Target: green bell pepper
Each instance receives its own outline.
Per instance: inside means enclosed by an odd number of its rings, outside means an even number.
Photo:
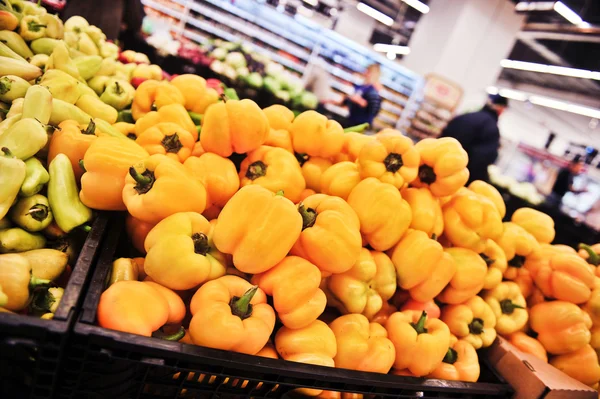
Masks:
[[[46,169],[40,161],[36,157],[32,157],[25,161],[26,171],[26,176],[18,194],[22,197],[30,197],[40,192],[49,180],[49,175]]]
[[[47,242],[43,235],[36,233],[30,233],[23,229],[16,227],[3,230],[0,231],[0,253],[4,253],[23,252],[31,250],[43,248]]]
[[[97,55],[93,56],[84,55],[73,60],[78,70],[80,75],[83,79],[88,80],[95,76],[95,75],[100,69],[102,65],[102,57]]]
[[[60,41],[55,39],[45,37],[34,40],[30,43],[30,47],[32,51],[36,54],[42,54],[51,55],[53,50]]]
[[[23,98],[29,87],[32,87],[26,80],[14,75],[7,75],[0,78],[0,101],[10,103],[18,98]]]
[[[124,109],[132,103],[133,98],[128,91],[124,88],[124,83],[129,84],[126,82],[120,82],[117,80],[111,80],[104,90],[104,92],[100,95],[100,99],[105,103],[120,111]]]
[[[20,34],[25,41],[32,41],[44,37],[46,34],[46,29],[47,25],[43,23],[40,17],[36,15],[25,15],[20,22]]]
[[[12,205],[26,176],[26,169],[25,164],[22,160],[15,158],[7,148],[0,148],[0,219],[4,218]]]
[[[52,212],[49,205],[48,199],[39,193],[30,197],[21,198],[11,209],[9,212],[9,217],[15,224],[29,232],[38,232],[44,229],[52,222],[53,218]]]
[[[17,158],[25,160],[33,156],[45,146],[48,141],[48,135],[45,129],[39,121],[31,118],[26,118],[18,121],[4,132],[0,137],[0,148],[7,147]]]

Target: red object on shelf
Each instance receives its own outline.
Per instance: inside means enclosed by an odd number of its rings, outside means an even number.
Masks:
[[[149,79],[147,79],[142,77],[134,77],[131,79],[131,83],[134,88],[136,88],[140,85],[145,81]]]

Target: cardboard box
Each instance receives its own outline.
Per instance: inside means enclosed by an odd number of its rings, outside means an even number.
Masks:
[[[598,399],[598,392],[582,383],[568,376],[554,367],[531,355],[522,352],[499,336],[494,343],[488,350],[487,355],[490,362],[500,375],[516,390],[513,399]]]

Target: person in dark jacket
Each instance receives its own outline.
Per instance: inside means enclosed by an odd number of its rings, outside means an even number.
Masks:
[[[363,84],[354,86],[355,91],[353,95],[345,97],[343,104],[347,106],[349,111],[348,126],[352,126],[367,123],[372,125],[374,119],[380,111],[382,99],[379,93],[383,87],[380,82],[380,76],[381,72],[379,64],[371,64],[365,71]]]
[[[547,198],[547,204],[551,206],[560,206],[562,199],[567,192],[571,192],[575,194],[579,194],[587,191],[587,189],[578,190],[573,187],[573,182],[575,177],[583,172],[584,168],[584,163],[582,158],[578,155],[569,163],[568,167],[561,168],[557,176],[550,195]]]
[[[461,115],[451,120],[443,131],[440,137],[453,137],[459,141],[468,154],[469,158],[468,168],[470,173],[469,182],[476,180],[489,181],[488,166],[494,163],[498,156],[498,152],[500,145],[500,133],[497,123],[499,117],[508,106],[508,100],[504,97],[497,95],[490,95],[488,100],[484,107],[479,111]]]

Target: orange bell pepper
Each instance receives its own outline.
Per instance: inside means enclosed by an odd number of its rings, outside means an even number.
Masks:
[[[530,327],[538,334],[537,338],[542,344],[549,354],[564,354],[579,350],[589,344],[591,336],[590,329],[592,322],[588,314],[576,305],[565,301],[553,301],[551,302],[544,302],[536,305],[530,309]]]
[[[521,329],[526,325],[529,315],[526,306],[526,302],[517,284],[513,282],[502,282],[493,289],[485,293],[483,297],[484,299],[492,309],[496,317],[496,330],[498,334],[505,335],[511,334]]]
[[[295,157],[291,153],[280,148],[267,146],[263,146],[251,151],[241,164],[239,175],[241,187],[255,184],[263,187],[275,193],[282,190],[284,196],[295,203],[299,202],[301,193],[305,187],[305,181],[300,167]]]
[[[441,302],[449,304],[460,304],[473,297],[483,288],[487,271],[487,267],[486,263],[477,253],[465,248],[453,247],[444,250],[451,255],[456,265],[456,272],[445,289],[438,297]]]
[[[583,305],[582,304],[582,309],[587,312],[591,319],[594,325],[600,325],[600,287],[595,287],[592,292],[589,300]]]
[[[184,105],[187,110],[195,113],[202,114],[206,111],[207,107],[219,101],[219,95],[215,89],[207,87],[205,79],[199,76],[192,74],[184,74],[177,76],[170,81],[170,84],[178,88],[183,95],[185,100]]]
[[[600,380],[600,367],[596,351],[589,345],[585,345],[585,346],[573,352],[553,357],[550,361],[551,365],[573,378],[593,388],[597,388]]]
[[[260,147],[266,140],[270,131],[268,119],[256,103],[251,100],[245,99],[243,100],[231,100],[214,104],[206,110],[202,123],[200,143],[206,151],[215,153],[227,158],[235,152],[240,154],[252,151]]]
[[[425,232],[429,237],[436,238],[442,234],[444,228],[444,224],[442,212],[440,204],[437,198],[435,198],[427,188],[417,188],[412,187],[403,189],[401,193],[403,198],[407,201],[411,208],[413,217],[411,221],[410,228]]]
[[[150,155],[157,154],[165,155],[171,159],[179,162],[183,162],[191,155],[194,144],[194,140],[190,133],[178,125],[170,122],[161,122],[152,127],[147,129],[136,138],[136,143],[143,147]]]
[[[194,145],[191,156],[199,157],[205,153],[208,152],[204,150],[200,141],[197,141]]]
[[[180,296],[170,289],[163,286],[152,281],[143,281],[143,283],[149,285],[158,291],[161,296],[165,299],[168,305],[169,309],[169,316],[167,320],[166,324],[180,324],[184,318],[186,314],[186,308],[184,303]]]
[[[288,256],[268,271],[255,275],[251,282],[257,285],[268,295],[273,297],[274,306],[278,316],[284,326],[295,329],[306,327],[318,318],[323,312],[327,303],[325,294],[319,287],[321,280],[321,274],[317,267],[304,259],[293,256]]]
[[[544,362],[548,362],[548,358],[546,350],[543,346],[538,340],[534,338],[529,336],[523,332],[519,331],[511,334],[507,337],[508,341],[518,349],[523,352],[535,356]]]
[[[429,318],[440,318],[441,312],[440,307],[436,304],[434,300],[431,300],[424,302],[417,301],[413,299],[409,299],[401,305],[400,311],[411,310],[421,311],[419,312],[426,311]]]
[[[151,111],[136,121],[135,126],[135,136],[139,137],[147,130],[160,123],[169,122],[178,125],[186,131],[192,136],[194,142],[198,141],[198,132],[194,123],[183,105],[177,103],[169,104],[164,106],[157,111]]]
[[[375,140],[372,140],[363,146],[359,154],[357,161],[361,178],[374,177],[385,183],[391,184],[396,188],[401,189],[406,185],[416,179],[418,171],[420,157],[418,152],[414,148],[412,140],[406,136],[394,134],[389,134],[385,135],[377,135]]]
[[[70,160],[76,180],[79,182],[84,171],[80,166],[79,161],[83,159],[86,152],[93,141],[97,139],[95,132],[95,124],[91,123],[87,128],[82,128],[75,120],[65,120],[59,124],[59,127],[54,132],[51,137],[48,151],[47,160],[48,165],[59,153],[65,154]]]
[[[597,267],[600,263],[600,244],[588,245],[581,242],[578,247],[578,255],[588,262],[589,264],[593,266],[598,270]],[[598,275],[598,271],[596,271],[596,275]]]
[[[322,173],[320,179],[320,191],[321,193],[333,196],[337,196],[345,200],[347,200],[351,192],[361,181],[361,180],[357,164],[353,162],[340,162],[329,167],[324,171]]]
[[[154,110],[158,110],[164,106],[175,103],[183,105],[185,104],[185,98],[179,89],[167,82],[163,82],[155,80],[146,80],[136,88],[135,94],[131,108],[133,118],[137,121],[141,117]]]
[[[228,159],[212,153],[205,153],[198,157],[194,156],[189,157],[183,164],[191,174],[203,184],[207,191],[207,203],[222,208],[237,191],[240,186],[240,182],[237,171],[233,162]]]
[[[257,353],[256,352],[256,356],[269,358],[274,359],[279,359],[279,356],[274,346],[271,341],[268,341],[266,345]]]
[[[362,371],[384,373],[388,373],[394,363],[396,355],[394,344],[387,337],[387,332],[384,327],[376,323],[370,323],[365,316],[358,314],[350,314],[336,318],[329,326],[335,335],[337,346],[337,353],[334,359],[336,367],[341,368]]]
[[[344,141],[344,134],[342,126],[337,122],[333,120],[329,120],[324,116],[314,111],[306,111],[294,118],[290,132],[292,136],[293,146],[297,153],[324,158],[331,158],[341,151]]]
[[[374,249],[380,251],[386,251],[396,244],[408,229],[412,219],[411,209],[407,202],[403,200],[399,191],[390,184],[381,182],[374,178],[367,178],[359,183],[352,191],[348,197],[348,203],[357,214],[360,222],[361,232],[365,241]]]
[[[259,185],[250,185],[241,188],[228,202],[220,213],[214,233],[214,241],[217,247],[221,252],[233,255],[233,264],[242,272],[254,274],[267,271],[281,261],[288,253],[300,235],[302,228],[302,218],[294,204],[282,195],[276,195]]]
[[[129,214],[127,214],[126,221],[126,230],[129,237],[134,248],[140,252],[140,253],[145,254],[146,252],[144,245],[145,240],[148,234],[156,224],[145,222],[136,218]]]
[[[416,187],[429,187],[434,196],[439,197],[451,195],[457,192],[461,187],[465,185],[469,177],[469,172],[467,168],[468,160],[468,155],[457,140],[453,138],[447,137],[446,138],[436,139],[429,138],[420,141],[414,146],[420,155],[420,163],[419,172],[416,180],[411,184]]]
[[[304,177],[306,183],[306,187],[313,190],[317,192],[321,192],[321,180],[322,176],[328,168],[332,166],[332,162],[327,159],[316,157],[311,157],[305,162],[301,165],[302,169],[302,173]]]
[[[489,199],[495,206],[501,218],[503,219],[506,213],[506,207],[502,196],[495,187],[481,180],[475,180],[469,184],[468,189],[472,191]]]
[[[361,133],[353,132],[344,132],[344,143],[340,152],[333,157],[335,163],[350,161],[351,162],[355,162],[358,158],[359,154],[362,149],[364,145],[373,141],[375,137],[366,135]]]
[[[397,370],[408,369],[414,376],[424,376],[430,374],[440,365],[446,354],[450,345],[450,332],[447,325],[440,320],[428,318],[426,312],[406,311],[393,313],[388,319],[385,326],[388,333],[388,337],[394,345],[396,350],[396,357],[393,368]]]
[[[418,230],[408,230],[404,237],[389,252],[395,267],[399,287],[409,291],[411,298],[421,302],[426,302],[436,297],[448,284],[452,279],[456,271],[456,264],[450,254],[445,254],[442,247],[437,241],[430,239],[426,233]]]
[[[148,157],[149,155],[143,148],[133,141],[112,137],[98,137],[90,146],[84,155],[84,164],[86,171],[81,178],[80,200],[88,207],[100,210],[123,210],[127,209],[123,201],[122,193],[125,185],[125,179],[130,167]]]
[[[520,226],[535,237],[538,242],[548,244],[554,240],[555,234],[554,222],[552,218],[544,213],[531,208],[520,208],[515,211],[511,218],[512,222]]]
[[[428,378],[434,378],[446,380],[457,381],[475,382],[479,379],[480,369],[478,356],[474,347],[468,342],[460,340],[452,344],[441,363],[433,372],[428,375]]]
[[[157,223],[168,216],[180,212],[193,212],[202,213],[206,207],[206,190],[203,185],[192,176],[183,165],[163,155],[156,154],[147,158],[142,162],[130,168],[123,190],[123,200],[130,214],[143,221],[150,223]]]
[[[284,130],[290,132],[294,118],[294,112],[288,108],[282,105],[276,104],[263,109],[263,111],[267,118],[269,122],[270,128],[278,130]]]
[[[118,122],[114,124],[111,126],[128,138],[134,140],[138,137],[135,133],[135,124],[131,123],[123,122]]]
[[[507,268],[507,262],[505,253],[495,241],[487,239],[485,248],[480,255],[484,260],[488,267],[483,288],[488,290],[494,288],[502,281],[503,275]]]
[[[264,144],[264,145],[268,146],[281,148],[293,154],[294,152],[290,133],[286,130],[280,129],[275,129],[271,128],[268,136]]]
[[[303,190],[300,196],[300,200],[302,201],[310,196],[315,195],[316,193],[314,190],[307,188]]]
[[[189,331],[194,344],[219,349],[254,355],[264,347],[273,331],[275,322],[275,314],[272,307],[268,305],[265,293],[256,286],[237,276],[224,276],[214,280],[210,281],[201,286],[193,296],[190,304],[191,318]]]
[[[531,293],[527,299],[526,297],[527,307],[530,308],[534,306],[539,303],[545,302],[546,300],[542,293],[535,285]]]
[[[394,306],[389,303],[390,302],[384,301],[381,310],[374,315],[371,321],[371,322],[378,323],[378,324],[385,325],[389,317],[392,314],[398,311],[398,309]]]
[[[507,222],[503,224],[504,230],[502,236],[496,241],[505,253],[508,264],[507,269],[504,274],[504,279],[514,280],[518,274],[518,269],[523,267],[528,257],[535,255],[540,249],[539,245],[534,236],[529,233],[519,225],[511,222]]]
[[[322,194],[316,194],[304,199],[298,206],[298,210],[303,220],[302,232],[291,250],[291,254],[302,257],[315,265],[325,274],[342,273],[351,269],[357,260],[361,251],[362,241],[360,233],[360,222],[355,212],[346,202],[339,198]],[[325,248],[323,243],[327,243]]]
[[[451,333],[458,338],[470,343],[476,349],[490,346],[494,341],[496,337],[496,332],[495,328],[496,322],[496,317],[491,307],[480,296],[476,296],[459,305],[448,305],[444,307],[441,316],[441,320],[447,324]]]

